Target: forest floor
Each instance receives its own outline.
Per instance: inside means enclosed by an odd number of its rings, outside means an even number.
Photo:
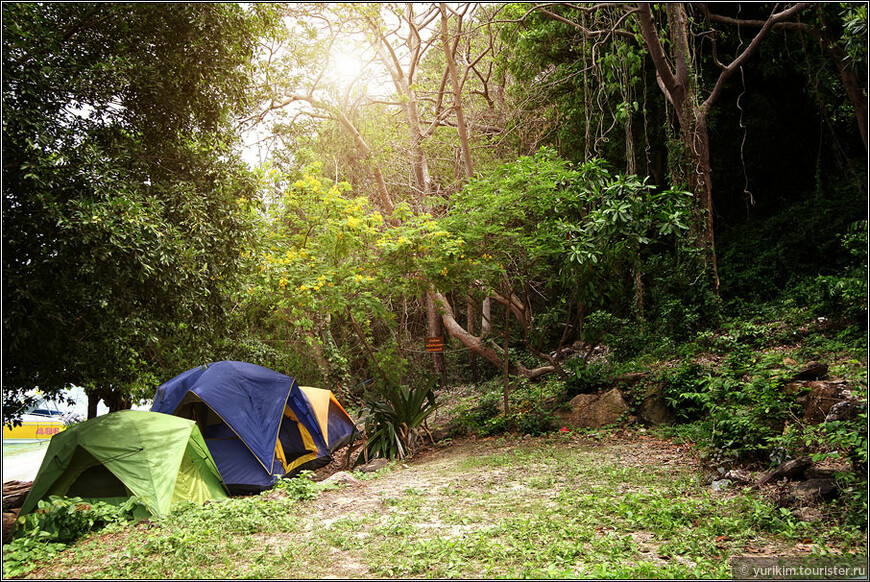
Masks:
[[[411,461],[392,463],[370,475],[356,472],[342,485],[310,484],[318,490],[314,498],[298,501],[270,493],[190,509],[167,519],[108,529],[83,539],[26,576],[30,578],[677,578],[732,578],[731,557],[752,557],[865,554],[866,539],[822,521],[807,523],[767,502],[759,492],[737,489],[716,492],[699,482],[696,455],[691,447],[656,437],[646,429],[630,428],[583,434],[574,433],[527,437],[512,435],[444,441],[419,452]]]

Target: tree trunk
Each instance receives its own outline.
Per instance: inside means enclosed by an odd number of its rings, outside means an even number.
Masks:
[[[481,337],[487,337],[491,335],[491,297],[487,297],[482,301],[481,318]]]
[[[452,85],[453,107],[457,123],[457,129],[459,134],[462,157],[466,178],[471,178],[474,173],[467,129],[461,101],[461,86],[458,77],[454,55],[454,51],[451,47],[448,38],[446,4],[440,3],[441,17],[441,39],[448,70]]]
[[[509,341],[510,319],[510,311],[506,306],[505,311],[504,340],[504,374],[503,397],[504,413],[506,417],[510,412],[509,393],[510,376],[509,363]]]
[[[505,362],[503,356],[484,343],[480,337],[474,336],[467,331],[456,321],[453,311],[444,295],[431,288],[427,293],[428,297],[438,306],[444,326],[451,337],[458,340],[473,352],[489,361],[499,369],[503,369]],[[520,375],[531,379],[556,371],[551,365],[532,369],[527,369],[521,364],[509,365],[509,374]]]
[[[466,328],[469,333],[473,335],[474,334],[475,312],[475,303],[471,295],[466,295]],[[469,350],[469,365],[474,382],[478,381],[477,359],[476,355],[473,351]]]
[[[443,337],[442,319],[435,304],[432,297],[427,294],[426,298],[427,320],[428,333],[430,338],[439,338]],[[446,366],[442,352],[434,352],[430,354],[436,373],[443,379],[446,372]],[[447,302],[445,297],[445,304]]]

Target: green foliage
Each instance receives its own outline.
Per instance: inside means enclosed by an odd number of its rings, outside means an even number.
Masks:
[[[478,434],[482,436],[488,436],[506,431],[507,420],[501,412],[500,407],[502,395],[498,390],[487,390],[476,400],[473,406],[459,411],[457,418],[457,423],[463,431]]]
[[[382,385],[375,390],[375,395],[366,400],[362,414],[364,418],[367,443],[367,458],[401,459],[413,455],[417,443],[421,438],[421,428],[426,420],[437,408],[434,391],[435,379],[431,379],[412,386],[404,385],[395,386]]]
[[[225,328],[228,290],[236,283],[242,243],[250,226],[234,201],[253,192],[253,181],[234,152],[231,119],[247,107],[248,59],[253,49],[256,25],[239,5],[79,4],[21,4],[3,5],[3,280],[4,360],[4,404],[37,385],[48,394],[72,384],[101,387],[124,397],[137,390],[150,394],[156,381],[202,361]]]
[[[3,577],[9,579],[23,576],[43,564],[48,563],[68,546],[62,543],[47,542],[31,537],[16,538],[3,545]]]
[[[838,272],[807,279],[790,292],[789,296],[800,305],[811,306],[817,313],[829,316],[840,316],[866,320],[867,310],[867,219],[850,224],[843,235],[839,237],[843,254],[849,257],[848,261]]]
[[[535,383],[522,379],[517,379],[509,392],[510,410],[506,416],[503,410],[503,385],[497,381],[491,381],[482,386],[480,396],[471,404],[461,409],[457,416],[456,423],[461,431],[482,436],[490,436],[510,432],[514,432],[524,435],[542,435],[555,429],[555,417],[553,413],[557,403],[564,399],[566,392],[565,384],[561,380],[552,379]]]
[[[709,384],[712,379],[710,371],[698,364],[691,362],[672,369],[668,369],[662,372],[659,379],[663,386],[663,395],[669,408],[675,412],[678,420],[685,421],[698,420],[710,407],[710,397]]]
[[[103,527],[109,524],[133,519],[135,514],[139,514],[144,506],[136,499],[132,498],[119,505],[98,501],[91,503],[77,497],[69,498],[52,495],[46,500],[39,501],[37,507],[33,512],[19,517],[16,523],[15,537],[28,537],[44,541],[63,543],[69,543],[89,532]]]
[[[854,228],[851,234],[860,237],[861,227],[849,227],[864,216],[865,206],[854,195],[854,191],[845,184],[836,188],[828,188],[819,196],[806,196],[766,218],[755,218],[737,227],[722,230],[717,241],[720,249],[719,257],[722,297],[726,301],[737,298],[750,303],[761,303],[787,295],[804,281],[839,275],[845,271],[860,268],[861,262],[843,246],[843,234]],[[861,247],[857,240],[848,238],[850,248]],[[866,270],[866,245],[863,264]],[[862,228],[866,233],[866,222]]]
[[[613,370],[612,365],[605,361],[587,362],[581,357],[576,357],[565,362],[564,367],[569,374],[569,378],[566,383],[567,396],[572,396],[583,393],[596,393],[612,386]]]
[[[139,501],[133,498],[119,505],[115,505],[99,501],[91,503],[77,497],[70,498],[51,495],[47,500],[39,501],[37,507],[33,512],[19,517],[15,524],[14,537],[4,548],[3,565],[3,577],[16,577],[24,575],[62,551],[71,543],[90,532],[99,530],[111,524],[117,524],[130,521],[147,511]]]
[[[840,17],[843,23],[843,31],[842,36],[844,47],[852,61],[851,66],[858,67],[862,65],[866,66],[867,58],[867,39],[868,35],[867,16],[867,4],[850,3],[841,5]]]
[[[263,492],[261,495],[268,495],[270,491],[276,490],[286,492],[292,501],[304,501],[314,499],[319,493],[319,485],[313,481],[314,471],[303,470],[291,478],[279,480],[271,490]]]

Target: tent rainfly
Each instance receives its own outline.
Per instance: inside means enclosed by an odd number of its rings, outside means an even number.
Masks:
[[[330,390],[298,386],[295,379],[270,369],[246,362],[220,361],[186,371],[160,386],[155,396],[151,410],[195,420],[202,433],[224,481],[232,493],[256,492],[269,488],[282,476],[289,477],[304,469],[314,469],[330,463],[333,453],[355,438],[356,427]]]
[[[195,423],[189,420],[143,411],[123,410],[94,418],[71,426],[52,437],[32,487],[21,509],[21,515],[34,511],[39,500],[58,495],[119,504],[133,497],[138,498],[153,516],[166,516],[173,502],[186,500],[201,503],[210,500],[222,500],[227,498],[218,470]]]

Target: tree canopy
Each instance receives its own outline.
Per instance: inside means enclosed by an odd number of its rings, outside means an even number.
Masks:
[[[84,4],[14,4],[3,5],[3,233],[4,407],[14,406],[18,396],[37,387],[47,395],[72,383],[103,391],[113,407],[112,393],[129,402],[132,386],[151,393],[154,381],[197,359],[221,332],[226,308],[226,287],[236,284],[241,255],[250,226],[235,200],[254,195],[254,182],[239,158],[230,121],[249,106],[248,86],[257,22],[237,5]]]
[[[565,374],[558,355],[570,344],[593,345],[619,322],[674,340],[714,325],[729,302],[775,298],[786,282],[842,273],[856,262],[841,243],[866,227],[866,7],[855,4],[444,4],[256,4],[8,3],[3,6],[3,231],[4,411],[20,410],[25,392],[37,388],[49,394],[75,383],[119,407],[152,392],[157,383],[198,363],[230,357],[295,368],[293,375],[355,397],[370,379],[389,386],[431,374],[462,376],[485,361],[484,374]],[[424,353],[424,341],[446,336],[472,357]]]

